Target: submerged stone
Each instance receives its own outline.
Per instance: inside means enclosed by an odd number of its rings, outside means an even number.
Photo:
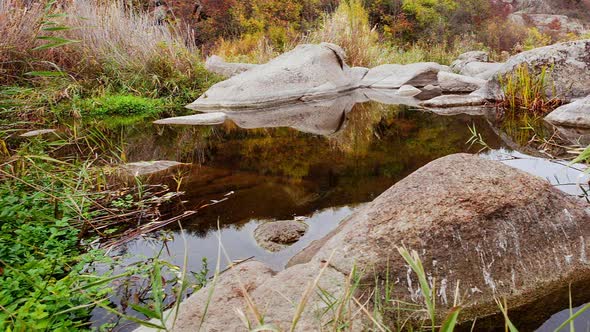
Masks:
[[[132,176],[139,176],[152,175],[157,173],[164,172],[179,166],[187,164],[175,161],[163,160],[159,160],[157,161],[144,161],[134,162],[128,163],[122,166],[127,173]]]
[[[279,251],[291,245],[299,240],[307,231],[309,227],[305,222],[293,220],[283,220],[281,221],[275,221],[262,223],[254,230],[254,237],[259,245],[266,250],[273,252]]]
[[[203,113],[185,116],[169,118],[154,121],[155,124],[180,125],[213,125],[220,124],[224,123],[227,118],[226,114],[222,112],[212,112],[210,113]]]
[[[486,100],[478,96],[470,95],[443,95],[420,103],[420,106],[426,107],[443,108],[447,108],[465,106],[477,106],[486,104]]]

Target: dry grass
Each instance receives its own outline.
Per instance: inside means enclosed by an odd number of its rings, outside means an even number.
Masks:
[[[0,84],[20,83],[23,79],[32,80],[46,79],[47,75],[26,75],[31,72],[60,71],[77,81],[83,81],[93,87],[115,85],[121,86],[127,90],[153,89],[153,95],[177,93],[187,82],[196,81],[195,74],[203,74],[199,55],[192,36],[182,26],[173,24],[157,25],[151,14],[127,9],[122,0],[106,2],[95,0],[74,0],[65,7],[54,5],[44,8],[40,3],[27,6],[23,0],[2,0],[0,4],[0,33],[3,37],[0,42]],[[183,81],[175,85],[170,81]]]

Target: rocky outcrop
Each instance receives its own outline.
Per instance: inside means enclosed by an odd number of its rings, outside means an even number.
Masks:
[[[258,65],[254,64],[240,63],[230,63],[226,62],[219,56],[214,55],[207,58],[205,64],[205,68],[210,71],[217,74],[227,78],[235,76],[249,70],[257,67]]]
[[[561,43],[524,52],[510,58],[497,72],[486,85],[486,94],[489,99],[500,99],[502,95],[501,86],[499,76],[505,77],[509,75],[513,75],[520,66],[527,66],[533,75],[538,75],[545,68],[548,72],[548,79],[546,92],[549,97],[553,96],[568,100],[584,97],[590,95],[590,39]]]
[[[525,26],[532,26],[539,29],[542,32],[546,33],[559,34],[563,35],[568,33],[583,34],[587,33],[589,30],[580,20],[574,19],[564,15],[546,14],[538,14],[521,12],[517,12],[509,15],[509,19],[514,23]]]
[[[447,72],[438,72],[438,83],[441,88],[443,92],[464,93],[469,93],[478,90],[486,84],[486,80],[481,79]]]
[[[512,308],[530,303],[550,293],[555,287],[583,278],[590,270],[587,254],[590,231],[590,219],[581,202],[568,197],[544,180],[513,169],[500,163],[465,154],[458,154],[439,159],[420,169],[395,185],[345,221],[333,232],[321,241],[316,242],[293,259],[290,265],[315,263],[332,257],[330,265],[346,275],[354,267],[361,270],[371,271],[364,282],[373,283],[377,275],[381,280],[387,276],[407,276],[408,268],[397,251],[397,246],[405,246],[420,253],[426,271],[437,283],[437,300],[442,313],[452,305],[452,289],[459,285],[463,299],[461,320],[494,313],[498,310],[493,298],[505,298]],[[410,302],[421,302],[420,292],[416,289],[417,279],[401,277],[395,288],[395,297]]]
[[[505,298],[512,310],[550,294],[556,287],[587,278],[590,266],[587,255],[590,232],[590,219],[581,202],[567,196],[544,180],[514,169],[501,163],[465,154],[458,154],[445,157],[428,164],[392,187],[369,204],[361,208],[321,241],[316,241],[292,260],[287,269],[275,274],[264,264],[249,262],[235,266],[185,301],[181,306],[174,331],[193,331],[198,329],[210,331],[247,331],[245,320],[257,326],[255,315],[264,316],[264,322],[280,330],[290,329],[299,302],[307,301],[295,331],[315,331],[335,317],[321,294],[330,294],[330,298],[339,299],[347,288],[348,276],[354,268],[362,277],[357,295],[368,294],[388,276],[395,284],[392,297],[407,302],[421,304],[423,300],[417,286],[418,282],[398,252],[402,246],[418,252],[431,282],[435,283],[437,308],[441,318],[453,304],[454,289],[458,287],[463,310],[460,319],[464,320],[498,312],[494,298]],[[364,330],[358,315],[351,330]],[[212,291],[212,301],[207,301]]]
[[[221,108],[242,108],[272,106],[302,100],[310,100],[328,97],[356,88],[351,76],[351,71],[344,61],[344,51],[338,46],[327,43],[320,44],[301,44],[291,51],[283,54],[263,65],[258,66],[214,85],[199,98],[187,107],[192,109],[199,110]]]
[[[360,87],[367,88],[374,88],[397,89],[404,85],[410,85],[419,88],[429,85],[433,85],[437,84],[437,76],[440,71],[448,71],[449,68],[433,62],[427,62],[425,63],[415,63],[406,65],[392,64],[381,65],[371,69],[365,76],[360,83]]]
[[[266,222],[259,225],[254,231],[254,237],[258,245],[267,250],[273,252],[279,251],[291,245],[299,240],[307,231],[309,227],[305,222],[294,220],[282,220],[278,221]]]
[[[590,96],[562,106],[556,109],[544,118],[545,120],[555,125],[582,128],[590,128]]]
[[[464,66],[460,73],[462,75],[473,77],[485,80],[488,80],[492,78],[504,64],[495,62],[479,62],[470,62]]]

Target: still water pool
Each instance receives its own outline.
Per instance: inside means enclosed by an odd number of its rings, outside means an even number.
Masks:
[[[372,200],[398,181],[432,160],[454,153],[479,153],[483,146],[466,144],[472,135],[469,127],[476,128],[489,148],[481,153],[484,157],[503,161],[510,165],[545,178],[573,196],[580,193],[578,184],[589,181],[580,172],[561,163],[531,156],[522,152],[520,139],[502,130],[490,115],[439,115],[410,107],[366,102],[350,108],[332,107],[318,114],[317,109],[299,108],[275,113],[239,114],[218,125],[192,126],[157,125],[147,122],[109,128],[113,137],[122,137],[128,161],[173,160],[192,164],[166,174],[149,177],[149,181],[164,182],[185,192],[178,209],[193,210],[211,201],[222,201],[200,211],[182,222],[186,240],[186,245],[177,226],[169,226],[174,238],[167,243],[163,258],[182,266],[185,249],[188,249],[188,268],[192,271],[201,271],[203,256],[213,268],[218,260],[219,238],[231,260],[254,259],[267,263],[276,270],[282,269],[290,258],[314,240],[323,237],[360,206]],[[298,242],[286,249],[275,253],[268,252],[258,246],[252,234],[258,224],[265,221],[290,219],[303,217],[310,227],[308,233]],[[126,255],[122,265],[153,256],[163,244],[155,238],[147,237],[131,241],[111,252],[113,256]],[[534,318],[514,319],[542,331],[549,331],[561,317],[542,323],[558,309]],[[94,321],[103,323],[113,318],[96,309]],[[582,327],[589,325],[590,317],[582,317],[576,321]],[[229,264],[224,258],[221,267]],[[119,330],[130,330],[129,325]]]

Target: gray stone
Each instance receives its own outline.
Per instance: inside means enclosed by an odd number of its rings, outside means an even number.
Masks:
[[[209,57],[208,57],[205,63],[205,68],[210,71],[214,73],[218,74],[224,77],[232,77],[254,68],[255,68],[259,65],[254,64],[240,63],[230,63],[226,62],[219,56],[214,55]]]
[[[317,263],[332,257],[330,266],[346,275],[355,267],[359,271],[369,271],[363,281],[370,290],[377,276],[381,280],[387,276],[399,278],[392,296],[402,301],[421,303],[422,299],[416,289],[417,281],[414,275],[409,275],[407,265],[398,252],[399,245],[419,253],[427,274],[436,283],[438,308],[440,317],[453,305],[453,290],[459,284],[463,311],[459,318],[463,321],[499,312],[494,298],[505,298],[513,310],[520,306],[531,303],[564,285],[587,278],[590,268],[587,253],[589,249],[590,219],[582,202],[567,196],[544,180],[496,162],[465,154],[458,154],[445,157],[430,163],[396,184],[366,206],[357,211],[324,239],[315,242],[291,261],[289,267],[299,263]]]
[[[462,71],[465,65],[471,62],[489,62],[489,54],[484,51],[470,51],[459,55],[457,59],[452,63],[450,67],[452,71],[458,73]]]
[[[439,71],[447,71],[448,67],[432,62],[425,63],[415,63],[406,65],[392,64],[386,64],[370,69],[360,84],[361,87],[370,88],[376,88],[397,89],[404,85],[409,85],[420,88],[432,84],[436,84],[437,80],[437,75]]]
[[[224,123],[227,118],[226,114],[222,112],[212,112],[210,113],[201,113],[192,115],[177,117],[162,119],[153,122],[156,124],[179,125],[214,125]]]
[[[556,109],[544,118],[546,121],[556,125],[583,128],[590,128],[590,96],[587,97],[562,106]]]
[[[420,103],[420,106],[426,107],[443,108],[447,108],[463,106],[477,106],[486,104],[486,100],[482,98],[477,96],[467,95],[443,95]]]
[[[350,68],[344,63],[345,55],[341,48],[335,45],[327,43],[317,44],[308,44],[300,45],[291,51],[283,54],[265,64],[261,65],[214,85],[194,102],[186,107],[197,110],[202,110],[222,108],[242,108],[267,107],[285,104],[300,100],[311,100],[333,96],[354,89],[356,86],[352,80]]]
[[[479,89],[485,85],[486,81],[482,79],[440,71],[438,74],[438,83],[444,92],[472,92]]]
[[[419,89],[410,85],[402,85],[398,90],[398,94],[399,96],[408,97],[413,97],[421,93],[422,91]]]
[[[292,220],[284,220],[280,221],[265,222],[260,224],[254,231],[254,237],[260,247],[272,252],[277,252],[291,245],[299,240],[307,231],[309,227],[305,222]]]
[[[566,33],[584,34],[589,31],[582,21],[571,18],[565,15],[517,12],[507,16],[511,21],[517,24],[525,26],[533,26],[537,28],[542,32],[547,33],[551,33],[568,34]]]
[[[533,75],[538,75],[544,67],[549,71],[548,75],[546,93],[550,97],[557,97],[568,100],[585,97],[590,95],[590,39],[555,44],[550,46],[534,49],[530,51],[524,52],[510,58],[487,83],[485,88],[488,99],[501,99],[503,94],[501,88],[499,76],[505,77],[509,75],[513,75],[520,66],[527,66]]]
[[[352,67],[351,69],[350,67],[351,74],[351,78],[353,82],[353,85],[358,86],[362,80],[366,75],[369,71],[369,69],[365,67]]]
[[[419,100],[428,100],[439,96],[442,95],[443,90],[439,86],[435,85],[428,85],[422,88],[421,89],[421,93],[415,96],[414,97]]]
[[[41,136],[47,134],[56,132],[56,130],[54,129],[42,129],[38,130],[35,130],[26,132],[18,136],[23,137],[32,137]]]
[[[498,71],[502,67],[503,63],[487,62],[471,62],[466,64],[460,72],[461,76],[462,75],[474,77],[485,80],[488,80],[494,76]]]

